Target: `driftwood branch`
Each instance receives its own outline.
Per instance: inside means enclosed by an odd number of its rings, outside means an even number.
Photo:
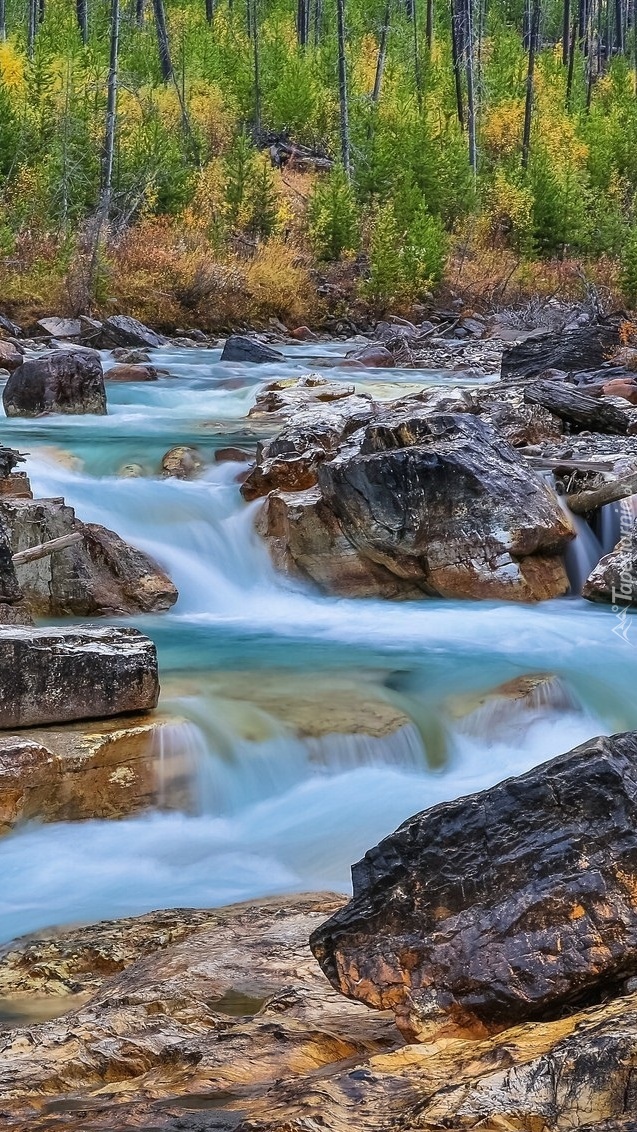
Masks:
[[[83,540],[84,536],[81,532],[72,532],[72,533],[62,536],[16,553],[12,558],[13,564],[17,566],[22,565],[39,560],[56,552],[62,550]]]
[[[604,399],[592,397],[566,382],[553,381],[535,383],[525,389],[524,399],[526,403],[541,405],[563,420],[579,428],[601,433],[626,434],[630,423],[630,417],[623,411]]]
[[[577,514],[584,514],[598,509],[606,504],[615,502],[633,495],[637,493],[637,471],[626,478],[609,482],[594,490],[581,492],[566,497],[566,501],[571,511]]]

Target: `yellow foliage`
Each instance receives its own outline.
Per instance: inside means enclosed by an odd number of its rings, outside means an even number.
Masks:
[[[521,145],[525,105],[523,99],[514,99],[498,104],[485,115],[482,127],[482,142],[494,155],[501,156],[512,154]]]
[[[18,54],[14,46],[9,42],[0,43],[0,80],[5,87],[9,90],[19,90],[24,85],[24,57]]]
[[[378,52],[378,44],[375,37],[368,33],[361,40],[359,49],[352,61],[352,83],[353,89],[364,94],[368,94],[373,90],[376,71]]]
[[[298,249],[278,238],[273,238],[261,245],[254,259],[246,265],[246,281],[255,317],[260,318],[277,317],[298,324],[310,318],[316,303],[316,294],[307,268]]]
[[[218,85],[200,82],[193,84],[189,93],[188,110],[192,125],[201,133],[210,154],[218,154],[228,147],[237,131],[238,110],[227,101]]]
[[[533,194],[529,188],[511,183],[502,169],[497,169],[485,205],[485,218],[488,222],[492,237],[506,237],[512,233],[519,237],[530,230],[533,204]]]

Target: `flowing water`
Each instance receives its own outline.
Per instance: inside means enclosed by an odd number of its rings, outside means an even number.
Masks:
[[[324,888],[348,891],[350,863],[413,812],[514,775],[594,735],[637,726],[637,623],[633,636],[611,610],[572,597],[538,606],[448,601],[401,603],[331,599],[276,575],[252,529],[256,507],[242,503],[236,480],[238,465],[211,463],[214,450],[227,444],[253,446],[269,429],[247,415],[260,386],[275,376],[299,376],[310,368],[301,347],[290,350],[285,365],[245,368],[220,363],[217,351],[158,350],[156,360],[172,374],[152,384],[109,385],[109,416],[4,421],[3,441],[30,453],[27,466],[36,496],[64,496],[83,520],[101,522],[150,554],[168,570],[179,588],[180,600],[170,613],[133,621],[158,644],[164,708],[183,720],[167,729],[157,749],[158,773],[170,788],[170,769],[176,757],[191,781],[195,812],[158,811],[126,820],[25,826],[0,842],[0,939],[40,927],[136,913],[163,906],[210,906],[275,893]],[[397,371],[356,373],[360,386],[383,398],[428,384],[458,385],[450,374]],[[476,694],[528,673],[554,673],[560,681],[526,703],[477,703]],[[195,444],[209,462],[205,475],[192,483],[159,478],[161,456],[175,444]],[[351,381],[351,372],[329,368],[330,379]],[[344,348],[339,344],[324,350],[328,363]],[[136,479],[118,474],[136,464]]]

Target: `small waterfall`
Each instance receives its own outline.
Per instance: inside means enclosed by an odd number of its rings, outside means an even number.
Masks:
[[[586,520],[570,511],[564,496],[557,491],[554,473],[545,471],[541,476],[554,493],[561,508],[576,532],[576,537],[569,544],[564,555],[564,562],[570,585],[570,595],[580,595],[585,582],[605,552],[601,543]]]

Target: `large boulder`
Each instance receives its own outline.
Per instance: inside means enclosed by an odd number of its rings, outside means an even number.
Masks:
[[[156,651],[152,642],[133,628],[97,628],[82,626],[75,628],[0,627],[0,728],[30,727],[75,720],[105,717],[152,710],[156,705],[159,692]]]
[[[72,533],[79,533],[84,537],[76,543],[43,558],[16,566],[16,576],[24,597],[24,605],[33,616],[45,617],[74,616],[106,616],[165,611],[177,601],[178,593],[168,575],[144,553],[129,545],[115,533],[97,524],[82,524],[75,516],[74,510],[59,499],[36,499],[11,496],[0,498],[0,520],[8,533],[12,555]]]
[[[106,319],[101,326],[100,337],[100,344],[106,348],[121,347],[158,348],[166,343],[166,338],[158,334],[134,318],[123,315],[115,315]]]
[[[241,335],[231,335],[225,342],[221,357],[221,362],[233,362],[255,364],[265,364],[283,361],[282,353],[252,338]]]
[[[64,318],[53,316],[38,320],[36,326],[38,330],[44,332],[45,335],[52,338],[71,339],[80,337],[82,332],[82,324],[79,318]]]
[[[312,935],[311,946],[329,980],[345,994],[376,1008],[394,1010],[399,1027],[412,1039],[424,1038],[445,1017],[455,1030],[475,1036],[526,1020],[555,1017],[566,1007],[597,1000],[637,971],[637,732],[595,739],[523,775],[471,796],[436,806],[409,819],[352,868],[354,900]]]
[[[343,424],[336,452],[333,439],[318,443],[316,428],[307,432],[306,456],[300,458],[298,436],[291,452],[269,445],[247,482],[252,497],[270,489],[258,529],[271,543],[277,565],[292,561],[299,572],[330,592],[355,596],[421,596],[425,594],[451,597],[538,600],[565,593],[568,585],[561,555],[574,533],[553,492],[489,426],[471,413],[440,413],[415,403],[369,414],[367,422],[351,435]]]
[[[620,342],[619,322],[614,320],[584,326],[570,331],[563,331],[530,337],[504,349],[501,372],[503,378],[523,378],[534,377],[549,369],[559,369],[565,371],[588,371],[598,369],[614,353]]]
[[[610,553],[601,558],[587,579],[582,590],[582,596],[594,602],[607,603],[629,607],[637,601],[637,519],[631,523],[630,529],[620,540]],[[630,627],[630,622],[622,622],[622,632],[627,635]]]
[[[55,351],[48,354],[26,361],[11,373],[3,391],[3,404],[8,417],[34,417],[46,413],[89,414],[104,415],[107,411],[106,397],[101,363],[99,358],[90,353]]]
[[[11,341],[0,339],[0,367],[10,372],[16,369],[22,365],[24,361],[24,350]]]

